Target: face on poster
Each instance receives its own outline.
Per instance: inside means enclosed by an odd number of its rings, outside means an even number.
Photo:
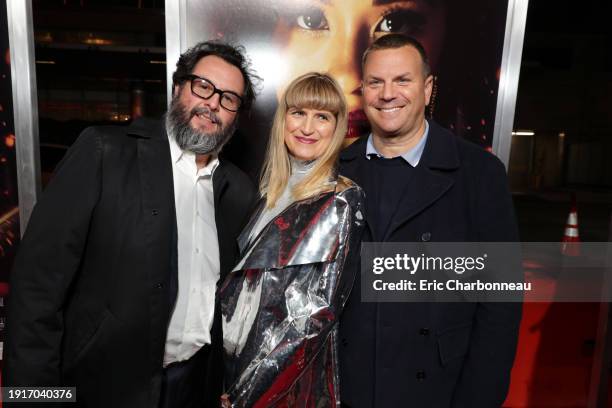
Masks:
[[[181,44],[182,50],[202,40],[219,39],[244,45],[256,71],[263,80],[260,95],[251,115],[242,119],[242,129],[248,129],[248,137],[242,132],[238,157],[234,154],[233,160],[256,162],[262,158],[272,117],[278,99],[287,83],[299,75],[311,71],[328,72],[339,82],[347,99],[350,116],[348,139],[369,134],[369,127],[362,108],[361,83],[361,56],[372,40],[389,33],[399,32],[415,37],[423,44],[428,53],[433,73],[436,79],[433,100],[427,111],[427,115],[460,136],[486,147],[491,147],[508,0],[472,0],[468,2],[440,0],[230,0],[222,2],[206,0],[186,0],[186,44]]]

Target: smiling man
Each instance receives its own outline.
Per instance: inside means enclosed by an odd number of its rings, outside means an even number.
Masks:
[[[426,120],[424,112],[432,94],[432,79],[426,54],[422,45],[412,38],[399,34],[390,34],[376,40],[364,53],[362,89],[365,113],[372,127],[371,136],[354,143],[341,153],[341,173],[358,183],[367,194],[365,241],[384,242],[436,241],[441,242],[487,242],[518,241],[518,233],[503,165],[495,156],[457,137],[431,120]],[[457,407],[484,408],[501,407],[507,392],[516,346],[521,303],[361,303],[359,279],[340,321],[341,400],[344,406],[352,408],[391,407]]]
[[[253,75],[241,49],[217,42],[200,43],[182,54],[173,77],[173,96],[166,121],[140,120],[127,127],[97,127],[86,129],[64,158],[33,213],[12,272],[3,376],[3,386],[76,386],[76,406],[150,408],[218,406],[222,381],[220,316],[215,297],[217,282],[233,267],[237,253],[236,240],[255,196],[254,186],[238,168],[217,156],[236,128],[239,113],[249,108],[254,98]]]

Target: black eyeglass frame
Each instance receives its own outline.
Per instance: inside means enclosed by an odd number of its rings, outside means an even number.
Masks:
[[[236,93],[232,91],[222,90],[216,87],[213,82],[206,78],[198,76],[193,74],[189,74],[182,77],[183,80],[190,80],[190,87],[192,94],[202,99],[207,100],[211,98],[214,94],[219,94],[219,102],[222,107],[227,110],[231,112],[238,112],[243,105],[244,101],[242,97]],[[194,91],[194,84],[196,80],[203,81],[211,85],[214,91],[207,97],[202,96]],[[234,110],[225,106],[223,103],[223,94],[230,94],[238,98],[239,102],[238,108]]]

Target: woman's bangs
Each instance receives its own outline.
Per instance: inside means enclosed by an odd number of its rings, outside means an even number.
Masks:
[[[292,108],[313,109],[327,111],[337,115],[342,105],[342,101],[333,84],[327,79],[319,77],[311,77],[303,80],[287,91],[285,99],[286,105],[288,109]]]

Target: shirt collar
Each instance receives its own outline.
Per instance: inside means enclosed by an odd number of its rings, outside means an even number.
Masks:
[[[184,152],[182,150],[178,145],[176,141],[172,135],[168,131],[168,136],[172,161],[173,163],[177,163],[182,157]]]
[[[423,152],[425,147],[428,136],[429,130],[429,123],[425,119],[425,130],[423,135],[421,139],[418,144],[406,152],[398,156],[401,157],[412,166],[416,167],[420,161]],[[367,141],[366,152],[366,156],[369,160],[372,154],[380,158],[386,158],[378,152],[374,146],[372,134],[370,134]]]

